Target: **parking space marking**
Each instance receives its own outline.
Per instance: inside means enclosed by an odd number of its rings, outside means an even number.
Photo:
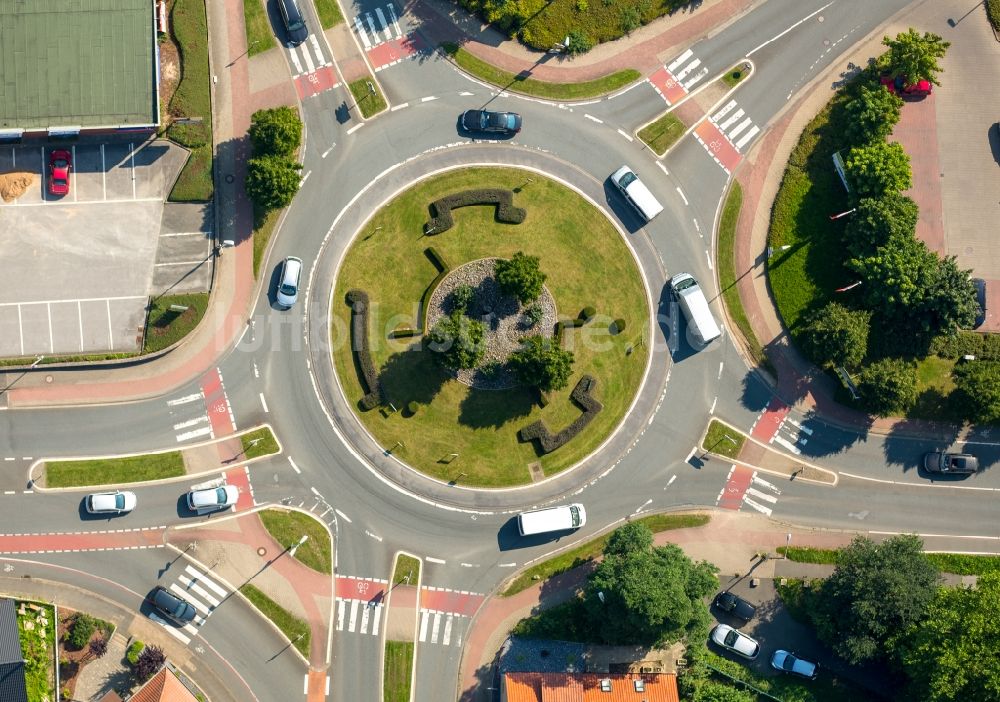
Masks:
[[[164,198],[146,197],[137,197],[133,199],[128,198],[108,200],[105,198],[104,202],[113,204],[117,203],[150,202],[162,203]],[[60,201],[57,205],[66,207],[77,206],[85,206],[93,204],[103,204],[97,201],[64,202]],[[29,207],[50,206],[55,204],[46,200],[38,202],[18,203],[17,206],[22,207]]]
[[[19,328],[20,346],[20,353],[23,357],[24,353],[24,337],[23,330],[21,308],[19,304],[17,307]]]
[[[54,352],[54,347],[52,327],[51,314],[51,303],[46,303],[47,310],[48,326],[49,337],[50,345],[50,352]]]
[[[136,185],[135,168],[134,157],[135,151],[133,142],[129,144],[130,156],[130,170],[132,185],[133,200],[136,200]],[[110,311],[109,313],[109,327],[110,325]]]
[[[75,145],[71,145],[72,158],[72,162],[73,166],[70,174],[72,186],[73,199],[75,203],[77,200],[76,173],[76,167],[77,161],[76,156]]]
[[[109,348],[113,348],[114,343],[113,330],[111,318],[110,300],[106,300],[107,318],[108,323],[109,341]]]
[[[100,146],[101,157],[102,171],[102,180],[103,200],[107,201],[106,173],[107,174],[106,164],[105,157],[105,147],[103,143]]]
[[[78,321],[80,341],[80,351],[82,352],[84,349],[83,324],[82,319],[82,305],[78,299],[77,303],[78,313]]]

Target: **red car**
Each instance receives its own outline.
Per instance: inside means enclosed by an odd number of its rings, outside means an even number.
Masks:
[[[924,97],[932,93],[933,85],[930,81],[924,80],[920,80],[915,83],[907,83],[904,76],[893,76],[886,74],[880,77],[881,84],[887,88],[889,92],[898,95],[903,98],[910,97]]]
[[[70,186],[70,174],[72,166],[72,156],[70,151],[61,149],[57,149],[50,152],[49,169],[49,181],[48,185],[49,193],[53,195],[63,196],[69,192]]]

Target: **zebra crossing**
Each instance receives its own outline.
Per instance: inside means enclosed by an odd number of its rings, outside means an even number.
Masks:
[[[374,70],[377,72],[394,65],[406,58],[414,55],[424,46],[419,36],[408,31],[408,27],[401,26],[400,15],[391,1],[374,9],[355,15],[353,21],[353,29]]]
[[[733,464],[726,481],[719,494],[716,503],[720,508],[738,511],[745,505],[768,516],[772,514],[773,510],[781,491],[776,485],[759,476],[758,471],[742,465]]]
[[[463,635],[469,620],[461,614],[450,612],[442,612],[421,608],[418,636],[418,641],[422,643],[439,644],[445,646],[454,646],[461,647]]]
[[[169,634],[186,646],[192,638],[198,635],[200,627],[203,626],[214,610],[229,593],[227,589],[210,578],[208,574],[188,564],[175,580],[166,586],[173,594],[189,602],[197,612],[194,621],[186,624],[182,627],[177,627],[157,617],[154,618]]]
[[[746,116],[745,111],[738,107],[736,100],[730,100],[726,105],[709,118],[736,148],[739,152],[760,132],[760,128],[754,124],[752,119]]]
[[[382,602],[366,601],[336,596],[336,631],[376,636],[380,635],[380,626],[385,607]]]
[[[325,55],[316,34],[314,33],[309,36],[308,40],[296,47],[287,47],[288,55],[293,67],[293,82],[301,99],[312,97],[333,88],[338,84],[332,58]]]
[[[177,442],[204,438],[211,439],[215,438],[207,409],[204,402],[204,395],[201,391],[166,401],[171,418],[174,422],[173,428]]]
[[[795,454],[799,456],[802,452],[801,446],[805,446],[808,442],[809,438],[813,433],[812,429],[801,424],[789,416],[785,416],[775,432],[769,440],[769,443],[776,443]]]
[[[742,151],[759,133],[760,129],[733,98],[718,110],[697,124],[693,132],[695,137],[723,170],[729,175],[742,159]]]
[[[696,85],[708,75],[709,69],[694,54],[693,50],[688,49],[669,64],[665,65],[650,75],[649,80],[653,87],[668,105],[675,105],[687,96]]]

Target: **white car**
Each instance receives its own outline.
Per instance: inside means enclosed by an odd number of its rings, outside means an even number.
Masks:
[[[771,666],[780,671],[789,673],[809,679],[817,678],[818,664],[799,658],[793,653],[778,649],[773,655],[771,661]]]
[[[187,504],[190,510],[197,512],[226,509],[235,505],[238,501],[239,491],[236,486],[226,484],[217,487],[190,491],[187,495]]]
[[[86,496],[85,506],[88,513],[93,514],[109,513],[114,514],[124,514],[134,509],[137,503],[136,495],[132,492],[126,491],[118,491],[109,493],[97,493]]]
[[[710,637],[713,642],[726,649],[751,660],[755,659],[759,653],[760,646],[757,641],[734,628],[725,624],[719,624],[712,631]]]
[[[276,303],[283,309],[289,309],[297,302],[299,285],[302,269],[302,260],[291,255],[282,262],[278,279],[278,286],[276,292]]]

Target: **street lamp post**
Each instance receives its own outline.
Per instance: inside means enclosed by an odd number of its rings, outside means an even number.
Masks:
[[[787,553],[790,546],[790,543],[792,538],[792,534],[789,532],[790,533],[786,533],[786,550],[784,554],[784,558],[786,559],[788,558]]]
[[[303,535],[299,541],[289,550],[289,555],[293,557],[295,556],[296,550],[308,540],[308,535]]]

